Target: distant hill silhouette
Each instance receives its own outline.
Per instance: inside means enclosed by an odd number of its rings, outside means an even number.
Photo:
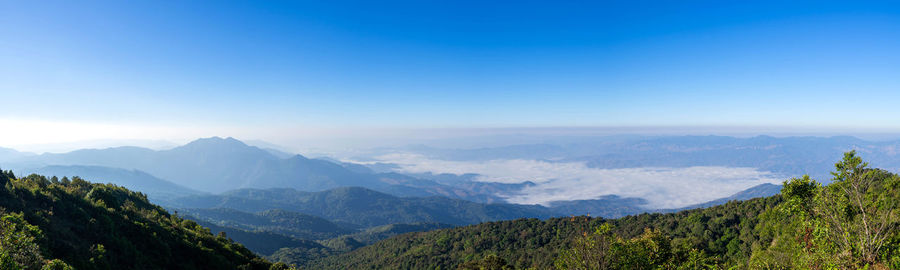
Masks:
[[[248,145],[233,138],[211,137],[197,140],[169,150],[154,150],[136,147],[119,147],[103,149],[86,149],[63,153],[52,153],[30,156],[20,156],[10,163],[20,170],[43,168],[47,166],[83,166],[79,167],[53,167],[52,174],[71,175],[87,171],[85,166],[96,168],[89,172],[99,174],[99,167],[121,168],[128,170],[138,170],[194,190],[215,193],[242,188],[292,188],[305,191],[320,191],[340,187],[354,186],[363,187],[400,196],[426,196],[439,195],[481,201],[495,201],[499,198],[487,190],[459,188],[409,176],[395,173],[375,173],[362,167],[352,167],[348,164],[340,164],[321,159],[309,159],[300,155],[283,158],[273,155],[271,151]],[[107,177],[95,177],[102,180]]]
[[[278,209],[273,209],[260,212],[252,213],[226,208],[212,208],[206,209],[193,208],[189,209],[178,209],[179,213],[190,217],[195,220],[215,224],[219,226],[224,226],[242,229],[250,231],[268,231],[300,239],[313,240],[322,240],[356,232],[356,230],[348,229],[322,218],[315,216]]]
[[[465,225],[488,221],[522,218],[544,218],[588,214],[596,216],[613,218],[650,212],[670,212],[675,210],[662,209],[658,210],[641,208],[646,203],[642,199],[608,196],[595,200],[589,200],[558,202],[548,207],[537,205],[497,204],[485,204],[437,196],[427,197],[398,197],[364,188],[352,187],[343,187],[319,192],[305,192],[292,189],[240,189],[217,195],[198,195],[179,198],[170,202],[170,207],[181,208],[229,208],[247,212],[258,212],[275,209],[281,209],[325,218],[335,223],[362,228],[400,223],[434,222],[455,225]],[[734,200],[743,200],[777,194],[776,185],[761,185],[725,198],[715,200],[695,207],[706,207],[718,205]]]
[[[393,150],[415,153],[436,159],[467,161],[482,161],[498,159],[517,159],[550,160],[562,162],[585,162],[589,167],[600,168],[674,167],[706,166],[751,167],[789,177],[794,177],[809,174],[814,178],[827,183],[831,177],[828,172],[834,164],[833,157],[854,149],[872,165],[892,171],[900,171],[900,140],[886,141],[870,141],[848,136],[820,137],[809,136],[797,137],[783,137],[761,136],[750,137],[710,136],[596,136],[579,138],[560,138],[547,143],[524,144],[466,149],[452,149],[431,147],[422,145],[399,148]]]
[[[44,175],[62,177],[66,176],[70,177],[77,176],[99,183],[111,183],[136,191],[144,192],[152,200],[167,200],[183,196],[202,194],[202,192],[190,189],[156,177],[142,171],[136,170],[129,170],[98,166],[84,166],[74,165],[70,166],[52,165],[35,169],[27,170],[26,173],[34,173]]]
[[[443,197],[398,197],[364,188],[352,187],[343,187],[319,192],[305,192],[292,189],[244,189],[232,191],[219,195],[203,195],[180,198],[172,202],[172,207],[187,208],[230,208],[248,212],[255,212],[276,209],[282,209],[322,217],[332,221],[353,224],[362,227],[369,227],[399,223],[434,222],[457,225],[473,224],[486,221],[512,219],[525,217],[546,218],[553,217],[555,213],[541,206],[531,205],[499,204],[484,204]]]

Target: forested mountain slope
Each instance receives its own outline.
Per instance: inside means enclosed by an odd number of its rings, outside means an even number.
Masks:
[[[191,209],[178,209],[179,213],[189,218],[218,225],[251,231],[263,231],[276,233],[300,239],[313,240],[328,239],[357,232],[341,226],[322,218],[305,214],[278,209],[267,210],[261,212],[251,213],[225,208],[219,208],[203,209],[193,208]]]
[[[77,177],[63,181],[52,181],[42,176],[34,175],[18,179],[9,171],[0,173],[0,252],[0,269],[37,269],[43,266],[65,269],[69,266],[79,269],[267,269],[272,265],[226,237],[212,235],[208,229],[169,213],[160,207],[149,203],[145,195],[112,185],[92,184]]]
[[[571,247],[576,236],[591,232],[602,224],[612,224],[614,232],[625,238],[638,236],[647,228],[654,228],[674,238],[680,243],[711,252],[727,251],[732,240],[741,243],[732,247],[736,253],[744,249],[749,251],[754,240],[749,239],[743,244],[740,231],[752,230],[756,223],[756,216],[780,202],[781,196],[775,196],[742,202],[734,202],[706,209],[697,209],[668,214],[645,214],[617,219],[609,219],[585,217],[553,218],[545,220],[533,219],[523,219],[483,223],[469,226],[418,233],[405,234],[379,242],[346,254],[325,258],[310,264],[310,268],[335,269],[378,269],[382,268],[423,269],[439,267],[443,269],[454,269],[463,263],[496,255],[502,258],[511,266],[521,269],[532,267],[539,269],[549,269],[554,267],[555,260],[560,256],[560,252]]]
[[[351,224],[362,228],[399,223],[434,222],[457,225],[465,225],[488,221],[510,219],[524,217],[547,218],[554,216],[553,212],[543,207],[535,205],[493,204],[484,204],[443,197],[398,197],[358,187],[345,187],[319,192],[305,192],[292,189],[245,189],[233,191],[219,195],[212,195],[185,197],[172,202],[172,207],[185,208],[229,208],[247,212],[256,212],[274,209],[281,209],[325,218],[339,224]]]
[[[616,219],[580,217],[500,221],[420,233],[405,234],[347,253],[312,261],[307,266],[317,269],[372,269],[389,268],[412,269],[522,269],[526,268],[545,269],[553,268],[568,269],[900,269],[900,176],[883,170],[870,168],[853,152],[848,152],[835,166],[830,185],[823,185],[807,177],[795,178],[785,181],[782,195],[732,202],[713,207],[666,214],[644,214]]]
[[[183,196],[202,194],[202,193],[159,178],[142,171],[98,166],[88,166],[74,165],[68,166],[52,165],[34,169],[27,170],[29,174],[33,173],[41,175],[64,177],[78,176],[84,179],[88,179],[95,183],[111,183],[128,189],[134,191],[138,191],[147,195],[155,203]]]
[[[312,192],[348,186],[364,187],[398,196],[439,196],[478,201],[502,201],[496,193],[498,187],[513,188],[517,186],[487,184],[449,185],[396,173],[378,173],[362,166],[320,159],[310,159],[300,155],[286,156],[248,145],[234,138],[211,137],[198,139],[187,144],[167,150],[153,150],[145,148],[127,146],[102,149],[83,149],[65,153],[47,153],[39,155],[29,155],[12,151],[6,155],[0,150],[0,161],[7,167],[14,167],[16,172],[62,175],[97,176],[89,178],[129,185],[136,183],[130,179],[160,178],[150,182],[168,182],[177,183],[179,187],[157,184],[141,186],[141,191],[154,191],[151,199],[166,199],[195,191],[217,193],[244,188],[290,188]],[[128,175],[138,170],[145,175]],[[114,175],[123,176],[118,178],[108,177]]]

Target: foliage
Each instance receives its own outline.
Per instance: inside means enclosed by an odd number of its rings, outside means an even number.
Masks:
[[[359,187],[344,187],[318,192],[306,192],[289,189],[243,189],[217,195],[192,196],[181,198],[172,202],[172,206],[184,208],[229,208],[247,212],[257,212],[275,209],[280,209],[325,218],[346,228],[365,228],[400,223],[430,222],[457,225],[466,225],[489,221],[511,219],[525,217],[546,218],[555,215],[548,208],[534,205],[498,204],[485,204],[444,197],[399,197]]]
[[[900,219],[896,210],[900,202],[900,177],[883,170],[870,168],[853,152],[848,152],[835,166],[831,185],[823,185],[807,176],[786,180],[781,195],[728,203],[713,207],[666,214],[643,214],[614,219],[581,217],[500,221],[420,233],[403,234],[347,253],[339,254],[309,262],[306,266],[319,269],[391,268],[412,269],[477,269],[491,258],[491,262],[502,261],[515,269],[535,268],[592,269],[900,269]]]
[[[460,265],[458,268],[460,270],[511,270],[513,269],[504,259],[492,254],[482,259],[469,261]]]
[[[197,221],[211,223],[219,226],[236,228],[251,231],[261,231],[270,232],[306,240],[319,240],[333,238],[343,235],[354,233],[355,230],[344,228],[325,219],[315,216],[277,209],[270,210],[254,213],[249,213],[227,208],[195,209],[178,209],[179,213]]]
[[[61,260],[57,259],[56,259],[49,261],[40,269],[45,270],[74,270],[74,268],[70,266]]]
[[[900,176],[870,167],[854,152],[848,152],[835,166],[830,185],[823,185],[808,176],[786,180],[781,195],[727,203],[719,206],[668,213],[641,214],[614,219],[579,217],[496,221],[452,228],[433,223],[383,226],[356,233],[319,218],[281,210],[250,214],[227,210],[203,210],[206,217],[226,215],[244,230],[215,229],[226,232],[216,236],[194,221],[183,219],[147,202],[146,196],[112,185],[91,184],[79,178],[48,179],[35,175],[19,179],[10,172],[0,172],[0,269],[71,269],[150,268],[218,268],[283,269],[291,265],[316,269],[604,269],[900,269],[900,219],[897,209],[900,204]],[[447,219],[447,208],[456,212],[448,217],[457,225],[472,221],[459,219],[464,213],[482,217],[512,214],[524,209],[501,208],[489,209],[482,205],[459,204],[437,198],[415,199],[387,196],[362,189],[347,188],[323,193],[299,193],[289,190],[272,190],[226,195],[235,200],[212,200],[218,205],[226,201],[249,208],[267,206],[318,207],[316,214],[364,226],[423,216]],[[269,259],[283,263],[272,266],[226,236],[238,237],[269,255]],[[302,236],[316,238],[318,242],[293,238]],[[280,192],[284,196],[265,197]]]
[[[362,245],[368,245],[373,244],[381,240],[389,238],[400,234],[412,232],[422,232],[455,227],[453,225],[437,223],[412,223],[410,224],[395,224],[373,227],[360,232],[329,240],[330,241],[342,238],[351,238],[354,242],[358,242]]]
[[[30,224],[25,221],[22,213],[4,214],[0,219],[0,257],[3,262],[2,265],[7,265],[11,268],[39,268],[42,264],[43,258],[40,252],[37,240],[42,238],[42,232],[38,227]]]
[[[57,179],[35,175],[19,178],[5,171],[0,178],[0,215],[0,268],[9,269],[224,269],[267,269],[270,265],[239,244],[228,239],[212,235],[208,229],[169,213],[160,207],[150,203],[144,194],[133,192],[115,185],[90,183],[78,177]]]
[[[561,252],[555,263],[557,269],[624,269],[717,269],[716,260],[707,256],[704,252],[693,249],[688,250],[683,246],[673,246],[670,238],[657,230],[646,229],[641,236],[626,240],[615,235],[612,231],[609,222],[601,225],[592,233],[583,233],[581,237],[576,237],[574,247]]]
[[[240,243],[248,249],[260,255],[269,255],[282,248],[302,248],[306,249],[321,248],[326,248],[315,241],[299,239],[285,235],[264,231],[248,231],[229,227],[225,227],[203,222],[198,222],[199,225],[209,228],[211,233],[217,233],[217,238],[226,239],[231,239]]]
[[[311,248],[285,247],[276,251],[271,255],[267,257],[269,260],[290,265],[305,265],[309,262],[318,259],[334,255],[338,253],[328,248]]]
[[[765,236],[770,245],[755,250],[750,266],[762,268],[804,268],[819,269],[836,268],[897,267],[900,260],[897,242],[898,234],[896,229],[898,224],[897,208],[900,203],[900,179],[897,175],[878,169],[870,169],[854,151],[846,153],[841,161],[836,164],[831,185],[823,186],[806,176],[785,181],[785,192],[786,202],[764,216],[765,221],[759,229],[761,235]]]
[[[316,260],[305,264],[311,269],[346,269],[369,268],[398,269],[453,269],[469,261],[478,260],[492,254],[507,261],[509,265],[517,269],[533,268],[538,269],[553,269],[560,253],[571,249],[589,228],[597,228],[608,223],[611,233],[626,239],[637,238],[645,234],[646,228],[652,228],[652,232],[671,238],[672,245],[689,254],[692,249],[715,258],[720,254],[736,254],[731,258],[718,257],[717,262],[726,263],[731,259],[738,260],[749,255],[752,243],[756,241],[751,231],[756,225],[755,217],[781,201],[779,196],[739,202],[732,202],[712,208],[691,210],[667,214],[645,214],[617,219],[608,219],[584,217],[540,219],[523,219],[483,223],[475,225],[424,232],[402,234],[350,252]],[[633,245],[647,245],[648,241],[635,240]]]

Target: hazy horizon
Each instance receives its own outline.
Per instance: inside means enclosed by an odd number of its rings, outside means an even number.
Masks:
[[[379,129],[367,133],[363,128],[350,131],[331,131],[330,135],[310,136],[309,135],[272,137],[237,136],[225,134],[199,134],[195,137],[174,136],[169,138],[162,137],[144,138],[117,138],[101,137],[78,140],[59,140],[53,137],[38,143],[18,143],[7,135],[0,135],[1,147],[29,153],[62,153],[82,149],[96,149],[125,146],[135,146],[158,150],[173,148],[201,138],[218,137],[224,138],[232,137],[251,145],[297,154],[324,154],[359,149],[416,145],[425,145],[441,148],[476,148],[545,143],[555,140],[598,138],[624,136],[647,137],[690,136],[720,136],[742,138],[761,136],[782,137],[833,137],[848,136],[870,141],[891,141],[900,139],[900,132],[867,132],[820,129],[814,131],[790,130],[773,128],[765,129],[694,127],[570,127],[566,128],[538,128],[454,129]],[[362,134],[354,137],[345,134]]]
[[[892,138],[900,132],[895,101],[900,99],[900,53],[900,7],[887,3],[790,2],[770,1],[747,3],[708,1],[646,5],[628,2],[566,3],[517,2],[513,4],[476,2],[382,2],[376,3],[301,2],[244,3],[240,2],[140,3],[50,1],[0,4],[0,93],[5,99],[0,126],[19,131],[0,134],[0,144],[38,151],[60,151],[64,143],[110,140],[185,142],[199,137],[222,136],[267,141],[297,150],[371,146],[380,141],[420,140],[445,136],[478,136],[518,129],[525,133],[572,132],[570,127],[600,134],[787,135],[847,135]]]

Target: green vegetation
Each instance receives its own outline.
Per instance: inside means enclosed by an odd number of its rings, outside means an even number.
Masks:
[[[853,152],[849,152],[838,162],[830,185],[822,185],[806,176],[785,181],[783,195],[733,202],[713,207],[666,214],[644,214],[615,219],[580,217],[502,221],[427,232],[403,234],[353,251],[308,262],[307,267],[318,269],[549,269],[553,268],[564,269],[900,269],[900,241],[898,209],[900,202],[900,177],[883,170],[870,168]]]
[[[249,213],[227,208],[201,209],[191,208],[193,209],[177,209],[180,214],[198,221],[213,223],[217,225],[241,229],[249,231],[263,231],[276,233],[300,239],[311,240],[319,240],[332,238],[347,234],[355,233],[357,231],[344,228],[325,219],[318,217],[284,210],[276,209],[253,213]]]
[[[857,268],[882,269],[900,269],[900,235],[897,230],[900,199],[900,177],[883,170],[870,168],[853,152],[849,152],[836,166],[832,184],[824,186],[807,177],[786,181],[784,190],[785,202],[766,214],[759,228],[762,239],[771,244],[754,250],[749,266],[783,269],[790,268],[846,269]]]
[[[351,238],[355,241],[367,245],[373,244],[381,240],[386,239],[401,234],[412,232],[422,232],[454,227],[453,225],[436,223],[414,223],[410,224],[394,224],[375,227],[367,229],[364,231],[340,237],[337,239],[344,238]]]
[[[92,184],[77,177],[60,179],[33,175],[18,179],[9,171],[0,173],[0,269],[269,269],[271,264],[257,256],[241,245],[223,236],[215,236],[207,229],[194,222],[170,214],[160,207],[149,203],[145,195],[110,184]]]
[[[540,219],[523,219],[483,223],[469,226],[400,235],[350,252],[310,262],[308,267],[318,269],[356,269],[360,268],[415,269],[427,269],[431,268],[454,269],[470,261],[486,260],[490,255],[502,258],[509,266],[518,269],[532,268],[541,269],[555,268],[557,258],[561,257],[561,252],[574,248],[580,239],[591,235],[594,230],[606,224],[610,226],[610,233],[626,239],[640,236],[649,228],[672,239],[672,246],[684,247],[689,255],[692,249],[709,254],[728,253],[741,254],[741,250],[750,250],[751,246],[742,242],[741,238],[752,238],[751,232],[756,224],[756,216],[780,202],[780,195],[741,202],[732,202],[712,208],[691,210],[668,214],[645,214],[617,219],[609,219],[582,217]],[[740,231],[747,231],[745,236]]]
[[[493,209],[434,198],[398,198],[351,187],[322,193],[304,193],[291,190],[244,190],[221,197],[200,198],[202,203],[236,205],[251,209],[264,206],[286,206],[317,210],[320,216],[340,217],[341,225],[315,216],[282,210],[248,213],[227,209],[191,209],[182,211],[201,217],[201,223],[220,233],[214,236],[211,230],[167,212],[147,201],[146,196],[112,185],[91,184],[79,178],[48,179],[37,175],[17,179],[11,172],[0,173],[0,269],[105,269],[122,268],[237,269],[286,269],[288,264],[314,269],[734,269],[900,269],[900,176],[880,169],[869,168],[855,152],[848,152],[836,165],[831,184],[825,186],[807,176],[785,180],[782,194],[681,212],[643,214],[610,219],[576,216],[564,218],[507,220],[457,227],[436,223],[396,224],[355,231],[348,222],[371,225],[409,217],[392,217],[385,213],[409,213],[439,219],[451,209],[455,213],[506,215],[522,210]],[[227,237],[234,237],[278,264],[272,265]],[[453,221],[464,223],[460,215],[450,215]]]
[[[211,232],[224,237],[230,238],[243,245],[248,249],[259,255],[266,255],[271,254],[282,248],[322,249],[326,249],[324,246],[314,241],[294,238],[292,237],[276,233],[264,231],[249,231],[228,227],[224,227],[200,221],[197,223],[203,226],[209,228]]]
[[[241,189],[217,195],[193,196],[181,198],[171,202],[169,206],[181,208],[228,208],[246,212],[257,212],[275,209],[281,209],[321,217],[347,228],[365,228],[400,223],[431,222],[458,225],[466,225],[489,221],[511,219],[524,217],[546,218],[556,215],[550,209],[535,205],[497,204],[484,204],[443,197],[399,197],[359,187],[343,187],[319,192],[305,192],[292,189]]]
[[[347,230],[320,218],[282,210],[271,210],[253,214],[230,209],[181,209],[179,213],[187,214],[186,218],[194,219],[201,225],[209,228],[212,232],[226,235],[258,254],[265,255],[272,261],[296,265],[303,265],[312,260],[347,252],[399,234],[454,227],[452,225],[433,223],[395,224],[374,227],[363,231]],[[330,232],[331,238],[324,239],[319,236],[328,234],[290,234],[298,231],[307,232],[311,231]],[[205,218],[195,218],[201,215]]]

